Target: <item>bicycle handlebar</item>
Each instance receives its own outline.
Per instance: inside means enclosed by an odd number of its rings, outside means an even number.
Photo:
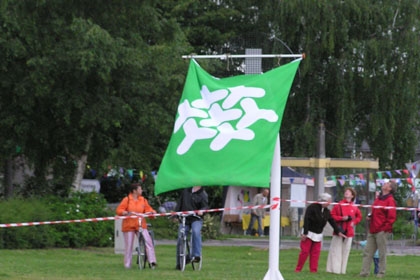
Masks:
[[[179,220],[183,219],[181,218],[193,217],[197,218],[201,220],[202,220],[202,217],[198,215],[195,213],[188,213],[186,214],[182,213],[178,215],[177,215]]]
[[[153,214],[153,212],[142,213],[134,212],[129,212],[128,211],[127,216],[136,216],[143,217],[147,217],[148,214]]]

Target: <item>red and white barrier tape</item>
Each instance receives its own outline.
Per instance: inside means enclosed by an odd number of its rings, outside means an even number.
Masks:
[[[326,202],[311,201],[295,200],[284,200],[276,197],[272,199],[273,204],[254,206],[248,206],[225,208],[219,208],[203,210],[190,211],[186,211],[163,213],[158,213],[142,214],[143,217],[155,217],[170,216],[174,216],[182,214],[196,214],[200,212],[204,213],[217,212],[236,210],[257,209],[265,209],[269,208],[274,210],[280,208],[279,206],[283,200],[283,202],[290,202],[310,204],[314,203],[325,204]],[[104,217],[96,218],[76,219],[57,221],[28,222],[14,223],[0,224],[0,228],[31,226],[43,225],[58,224],[78,223],[87,222],[95,222],[116,220],[120,219],[135,218],[139,216],[133,215],[131,216],[124,216]],[[411,207],[391,207],[377,206],[358,204],[353,204],[354,206],[364,208],[380,208],[401,210],[408,211],[420,211],[420,208]],[[332,203],[329,205],[335,205],[339,203]],[[346,203],[341,205],[347,205]]]
[[[29,226],[43,225],[52,224],[65,224],[72,223],[93,222],[106,221],[122,219],[133,218],[137,218],[137,215],[132,215],[130,216],[121,216],[107,217],[95,218],[77,219],[57,221],[30,222],[0,224],[0,228],[18,227]],[[203,210],[191,211],[172,212],[166,213],[159,213],[143,214],[140,216],[147,217],[175,216],[182,214],[196,214],[199,212],[205,213],[212,212],[218,212],[228,210],[240,210],[249,209],[268,208],[272,205],[267,205],[259,206],[251,206],[228,208],[220,208]]]

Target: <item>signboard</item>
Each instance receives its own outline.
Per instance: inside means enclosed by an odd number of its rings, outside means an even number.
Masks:
[[[82,192],[95,192],[99,193],[100,189],[100,184],[99,180],[89,179],[83,179],[81,183],[80,190]]]
[[[416,190],[420,191],[420,179],[415,179],[414,181],[414,185],[416,189]]]
[[[291,198],[290,207],[296,207],[303,208],[307,205],[305,203],[306,201],[306,191],[307,186],[304,184],[291,184]]]
[[[376,184],[373,182],[369,182],[369,192],[375,192],[376,190]]]

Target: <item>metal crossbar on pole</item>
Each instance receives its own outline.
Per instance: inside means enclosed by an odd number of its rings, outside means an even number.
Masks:
[[[187,59],[195,58],[200,59],[200,58],[204,59],[209,58],[227,59],[234,58],[305,58],[305,54],[257,54],[253,54],[245,55],[247,54],[239,55],[226,54],[216,55],[197,55],[191,54],[193,55],[183,55],[182,58]]]

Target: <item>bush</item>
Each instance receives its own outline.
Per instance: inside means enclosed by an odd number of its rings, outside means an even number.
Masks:
[[[61,237],[57,244],[58,247],[76,247],[93,246],[104,247],[113,245],[113,234],[114,223],[110,221],[100,222],[88,222],[63,224],[59,225]],[[74,193],[68,198],[63,201],[62,199],[57,199],[50,204],[54,210],[59,220],[68,220],[114,216],[114,212],[110,209],[107,210],[106,201],[102,195],[93,192],[91,193]]]
[[[42,248],[54,246],[56,233],[54,228],[49,226],[23,226],[19,227],[0,228],[0,249],[17,249]],[[44,203],[39,200],[33,199],[24,200],[18,198],[0,202],[0,220],[3,223],[30,222],[44,221],[49,220],[52,216],[52,212]]]
[[[157,217],[154,219],[150,219],[146,220],[152,225],[152,229],[154,233],[154,238],[158,240],[161,239],[167,239],[176,240],[177,236],[178,224],[178,220],[174,217],[169,216],[167,217]]]
[[[110,221],[103,221],[99,222],[88,222],[61,224],[32,226],[24,227],[4,228],[0,229],[0,235],[1,239],[0,246],[1,249],[21,249],[55,247],[78,247],[93,246],[104,247],[113,245],[113,238],[114,224]],[[102,195],[95,193],[72,193],[71,197],[65,198],[54,197],[23,199],[17,198],[5,201],[0,204],[0,220],[4,223],[68,220],[114,216],[114,212],[110,209],[106,209],[106,202]]]
[[[216,239],[221,235],[220,232],[220,217],[219,215],[215,215],[205,214],[203,217],[203,226],[202,231],[203,239]]]
[[[414,233],[414,223],[413,221],[409,222],[410,213],[406,211],[401,211],[397,212],[397,219],[393,225],[393,231],[394,239],[411,238],[411,237]]]

